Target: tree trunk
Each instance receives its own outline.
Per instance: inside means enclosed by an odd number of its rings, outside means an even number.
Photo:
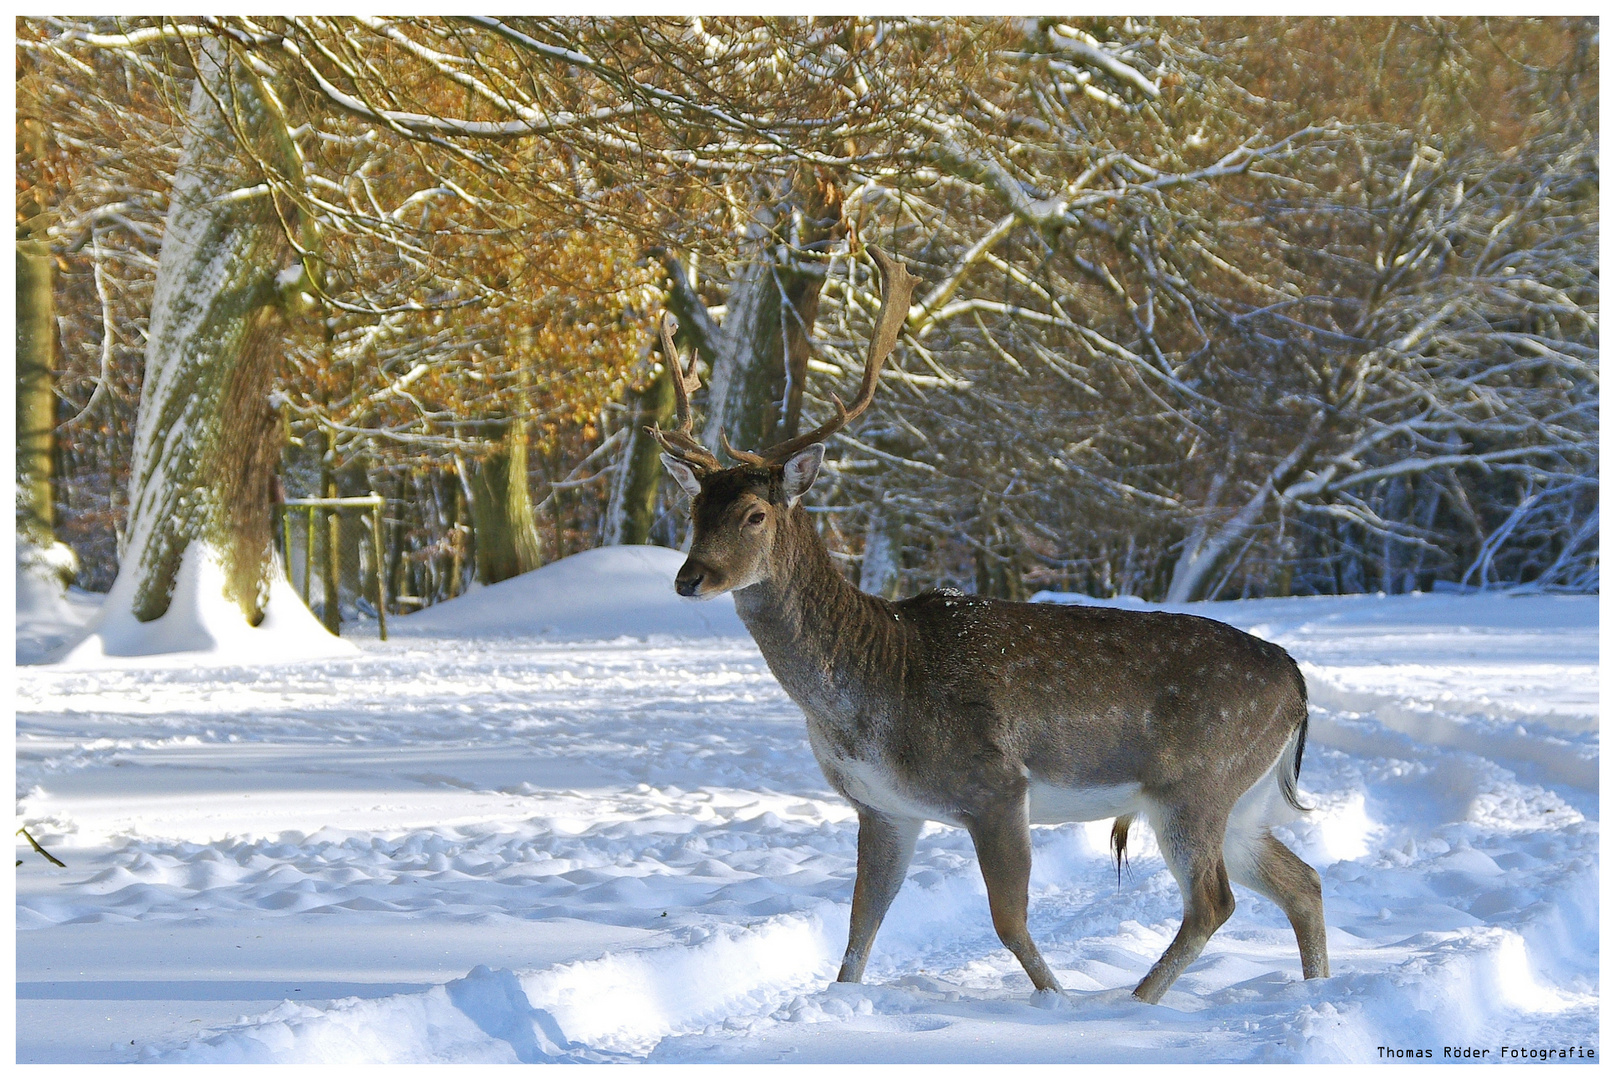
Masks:
[[[757,448],[798,434],[810,336],[816,318],[825,271],[825,261],[811,256],[825,252],[841,230],[841,197],[833,184],[804,170],[796,173],[779,203],[758,213],[759,242],[754,256],[730,289],[722,328],[713,357],[704,442],[716,448],[723,433],[739,449]]]
[[[1019,549],[1014,537],[1005,530],[1002,520],[996,512],[991,512],[984,523],[982,546],[976,550],[976,592],[980,595],[1015,601],[1025,601],[1026,593]]]
[[[254,142],[254,154],[289,178],[300,179],[302,166],[277,99],[216,42],[208,40],[198,51],[198,76],[189,106],[187,135],[175,178],[152,304],[145,380],[134,443],[129,520],[120,572],[134,575],[133,611],[144,622],[166,613],[186,548],[198,542],[210,550],[225,571],[226,593],[254,626],[261,620],[272,566],[272,492],[281,430],[269,401],[283,325],[283,296],[298,294],[303,272],[286,235],[274,196],[238,148],[232,129]],[[233,114],[227,122],[216,100]]]
[[[468,553],[475,559],[476,531],[469,509],[471,501],[469,495],[470,490],[468,469],[464,461],[456,456],[452,499],[453,513],[450,532],[453,538],[447,587],[443,598],[452,599],[460,595],[465,571],[465,559]]]
[[[78,564],[74,551],[54,539],[55,397],[53,379],[55,344],[53,309],[53,260],[46,244],[26,238],[17,242],[17,377],[16,482],[17,604],[41,613],[60,605],[65,589],[77,576]]]
[[[1203,521],[1197,524],[1186,542],[1174,569],[1165,600],[1175,603],[1215,599],[1207,590],[1220,580],[1218,576],[1232,554],[1237,543],[1246,537],[1259,521],[1274,492],[1271,482],[1267,480],[1226,522],[1214,529],[1209,529]]]
[[[54,505],[56,400],[54,386],[56,339],[54,311],[54,258],[45,239],[47,222],[44,192],[36,185],[20,192],[18,237],[16,243],[16,533],[19,572],[26,565],[42,587],[56,594],[76,576],[77,562],[71,550],[54,539]],[[18,154],[37,161],[47,153],[48,132],[38,122],[23,122],[18,127]]]
[[[518,419],[511,422],[501,452],[482,460],[471,474],[471,512],[476,542],[476,569],[478,580],[485,585],[508,579],[539,567],[543,560],[528,483],[528,441],[525,423]]]
[[[54,354],[53,265],[48,246],[37,240],[18,240],[16,247],[16,368],[17,382],[16,477],[17,485],[16,528],[18,541],[44,550],[54,542],[53,481],[55,398],[53,383]]]
[[[629,417],[626,443],[620,461],[619,470],[613,480],[603,538],[605,545],[648,544],[655,517],[656,499],[663,471],[659,459],[659,446],[644,428],[650,425],[668,426],[674,413],[674,393],[671,368],[664,363],[660,372],[645,386],[628,394]]]
[[[1209,587],[1220,582],[1218,573],[1233,554],[1235,546],[1257,526],[1270,502],[1301,474],[1317,451],[1325,419],[1322,413],[1313,416],[1304,435],[1288,455],[1272,468],[1253,494],[1226,522],[1212,530],[1204,516],[1195,524],[1174,567],[1165,600],[1175,603],[1215,598],[1206,594]],[[1206,504],[1215,508],[1221,490],[1231,473],[1223,472],[1214,477]]]
[[[883,493],[875,503],[866,528],[864,550],[860,572],[859,588],[864,592],[890,599],[896,598],[901,584],[901,561],[902,547],[901,518],[887,502]]]

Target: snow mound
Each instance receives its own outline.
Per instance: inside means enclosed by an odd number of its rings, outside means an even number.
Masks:
[[[428,1062],[491,1063],[625,1062],[641,1060],[665,1039],[703,1031],[740,1013],[770,1014],[795,997],[812,993],[831,979],[839,952],[839,927],[833,929],[815,912],[775,916],[748,927],[731,927],[692,935],[702,940],[691,944],[611,953],[597,959],[523,972],[478,965],[464,977],[426,991],[368,1000],[349,998],[322,1010],[290,1002],[221,1034],[162,1051],[149,1047],[139,1060],[164,1063],[395,1064]],[[846,909],[825,905],[841,922]]]
[[[195,541],[185,551],[170,605],[163,616],[143,624],[132,614],[134,586],[133,576],[121,574],[81,636],[68,641],[42,662],[77,669],[134,666],[257,665],[350,656],[360,652],[355,645],[330,634],[304,604],[278,567],[272,572],[270,593],[263,620],[255,627],[247,622],[238,606],[224,596],[225,574],[213,550]]]
[[[389,627],[397,634],[465,637],[493,635],[537,636],[556,641],[607,640],[624,636],[749,637],[727,593],[709,601],[690,600],[675,593],[673,579],[685,556],[668,548],[636,545],[604,547],[583,551],[522,575],[472,591],[463,596],[400,619]]]
[[[99,605],[100,598],[77,589],[64,588],[64,579],[72,577],[69,569],[74,561],[70,549],[59,543],[43,550],[19,540],[16,552],[16,663],[35,663],[68,639],[76,637]]]
[[[1432,1050],[1513,1047],[1596,1063],[1600,1011],[1599,598],[1477,595],[1271,599],[1191,606],[1281,643],[1302,666],[1313,693],[1301,796],[1314,810],[1278,833],[1322,879],[1333,977],[1303,982],[1293,930],[1277,905],[1235,884],[1236,912],[1158,1006],[1130,996],[1181,924],[1180,893],[1147,822],[1138,822],[1120,882],[1107,853],[1108,820],[1033,828],[1030,928],[1067,994],[1040,998],[996,932],[968,831],[930,824],[877,939],[864,985],[830,984],[845,934],[857,860],[857,814],[823,779],[796,708],[749,639],[551,643],[516,637],[413,638],[350,661],[277,669],[17,671],[16,821],[68,865],[55,868],[16,838],[16,1056],[20,1062],[774,1062],[1386,1062],[1379,1046]]]

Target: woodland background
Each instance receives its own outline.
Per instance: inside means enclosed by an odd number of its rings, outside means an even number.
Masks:
[[[106,591],[121,570],[138,573],[137,616],[161,615],[188,543],[221,551],[244,613],[258,617],[279,536],[272,505],[283,496],[382,494],[388,608],[408,612],[601,543],[681,543],[682,501],[641,428],[672,413],[672,391],[654,334],[664,308],[701,358],[703,441],[751,448],[793,434],[854,393],[879,290],[866,244],[897,254],[922,281],[873,408],[838,438],[810,502],[830,548],[867,590],[893,595],[941,585],[1020,600],[1040,588],[1173,600],[1514,584],[1597,591],[1598,29],[1595,19],[310,19],[18,19],[18,533],[23,549],[70,546],[78,585]]]

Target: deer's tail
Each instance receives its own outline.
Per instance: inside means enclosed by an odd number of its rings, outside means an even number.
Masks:
[[[1111,852],[1116,865],[1118,888],[1120,887],[1122,867],[1126,859],[1126,850],[1129,830],[1133,820],[1133,814],[1125,814],[1117,817],[1114,822],[1110,840]]]
[[[1299,707],[1299,721],[1289,738],[1280,764],[1277,771],[1281,792],[1286,802],[1298,812],[1307,812],[1313,809],[1300,803],[1297,793],[1298,778],[1304,755],[1308,725],[1309,712],[1305,679],[1292,659],[1291,663],[1298,688]]]

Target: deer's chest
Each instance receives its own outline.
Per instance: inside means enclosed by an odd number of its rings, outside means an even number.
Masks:
[[[898,817],[959,823],[955,810],[927,792],[924,786],[895,767],[879,747],[855,747],[809,717],[808,729],[810,744],[825,776],[838,792],[855,803]]]

